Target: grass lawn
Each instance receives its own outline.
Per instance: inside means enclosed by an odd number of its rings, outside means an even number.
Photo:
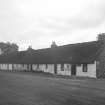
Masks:
[[[0,72],[0,105],[105,105],[105,80],[87,79],[72,79],[56,78],[53,76],[46,76],[38,74],[26,73],[20,72],[22,73],[14,72],[16,73],[10,72]]]

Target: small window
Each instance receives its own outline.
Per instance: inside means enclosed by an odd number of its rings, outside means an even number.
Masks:
[[[46,63],[46,68],[47,70],[48,66]]]
[[[37,68],[39,68],[39,64],[37,64]]]
[[[31,68],[30,67],[28,63],[27,65],[27,69]]]
[[[70,67],[68,63],[67,66],[68,70]]]
[[[87,64],[83,64],[83,72],[87,72]]]
[[[61,64],[61,71],[64,71],[64,64]]]

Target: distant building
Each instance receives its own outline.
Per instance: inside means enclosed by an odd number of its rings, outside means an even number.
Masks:
[[[53,41],[51,45],[51,48],[56,48],[57,46],[55,42]]]
[[[1,55],[0,58],[0,69],[3,70],[9,70],[14,71],[12,70],[25,71],[39,71],[46,72],[54,74],[62,75],[75,76],[79,76],[97,78],[104,78],[105,76],[105,34],[103,33],[104,34],[99,34],[98,39],[97,41],[85,42],[84,43],[70,44],[62,46],[57,46],[55,42],[52,43],[51,48],[42,49],[38,50],[35,50],[30,47],[25,51],[18,51],[14,53]]]

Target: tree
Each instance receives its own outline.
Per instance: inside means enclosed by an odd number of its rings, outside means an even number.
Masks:
[[[17,44],[8,42],[7,43],[1,42],[0,45],[1,50],[3,54],[10,53],[18,51],[18,47],[19,48]]]

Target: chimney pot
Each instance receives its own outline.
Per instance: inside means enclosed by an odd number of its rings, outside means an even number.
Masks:
[[[57,46],[55,42],[56,41],[52,41],[51,48],[56,48]]]

